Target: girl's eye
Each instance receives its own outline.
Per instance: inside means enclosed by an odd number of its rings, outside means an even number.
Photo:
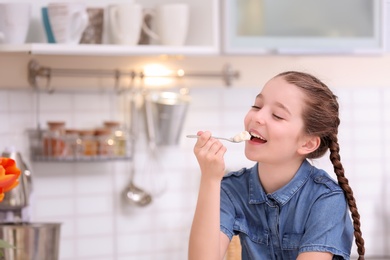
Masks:
[[[273,114],[273,117],[277,119],[278,120],[283,120],[283,118],[275,114]]]
[[[251,106],[252,108],[257,110],[262,109],[258,106],[255,105]]]

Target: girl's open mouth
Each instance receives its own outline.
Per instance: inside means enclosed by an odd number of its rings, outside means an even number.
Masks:
[[[266,143],[267,141],[266,139],[259,135],[258,135],[251,133],[250,134],[251,136],[250,140],[254,142],[261,143]]]

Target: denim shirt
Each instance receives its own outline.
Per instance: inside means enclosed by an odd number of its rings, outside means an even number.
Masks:
[[[242,259],[284,259],[296,259],[299,253],[306,252],[329,252],[333,254],[333,259],[349,259],[353,238],[353,228],[348,207],[343,191],[335,181],[324,171],[316,168],[305,160],[291,181],[283,187],[270,194],[266,194],[260,182],[258,171],[258,164],[249,169],[244,168],[239,171],[229,173],[223,178],[221,191],[220,228],[231,240],[233,235],[239,235],[242,247]]]

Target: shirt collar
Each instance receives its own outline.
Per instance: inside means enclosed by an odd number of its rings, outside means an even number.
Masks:
[[[249,186],[249,204],[255,204],[264,203],[266,200],[266,195],[264,190],[260,182],[258,171],[258,163],[256,163],[254,167],[252,167],[250,171]]]
[[[287,184],[273,193],[268,195],[268,197],[271,197],[281,205],[286,204],[292,197],[303,185],[307,180],[312,171],[313,167],[307,160],[304,160],[297,172],[291,181]],[[257,204],[265,202],[267,196],[260,182],[258,171],[258,163],[250,170],[249,189],[249,204]]]

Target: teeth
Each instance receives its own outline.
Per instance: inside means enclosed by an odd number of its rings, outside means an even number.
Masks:
[[[251,136],[265,141],[267,140],[262,137],[258,135],[256,135],[252,133],[250,133]]]

